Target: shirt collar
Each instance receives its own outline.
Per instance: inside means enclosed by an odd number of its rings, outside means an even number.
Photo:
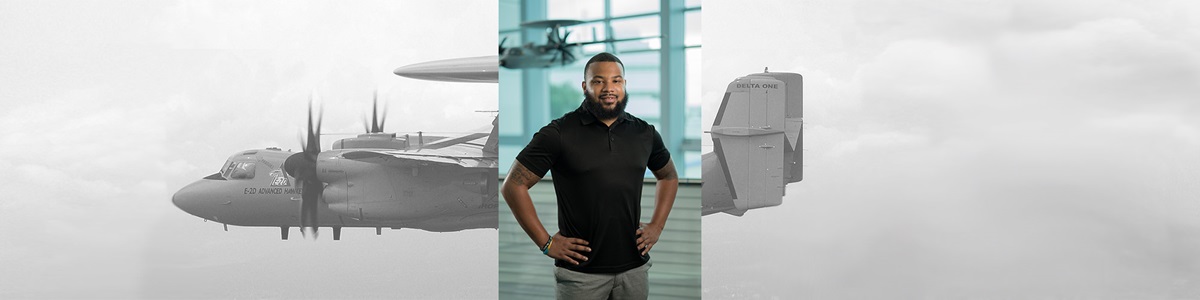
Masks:
[[[580,115],[580,121],[582,125],[589,125],[598,121],[598,119],[581,104],[579,108],[575,112]],[[623,112],[618,117],[616,121],[614,121],[613,126],[624,121],[628,121],[632,119],[631,115],[627,112]]]

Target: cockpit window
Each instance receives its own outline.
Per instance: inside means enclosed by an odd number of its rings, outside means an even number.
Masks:
[[[255,163],[251,161],[244,161],[240,162],[231,162],[222,173],[228,178],[231,179],[252,179],[255,174]]]

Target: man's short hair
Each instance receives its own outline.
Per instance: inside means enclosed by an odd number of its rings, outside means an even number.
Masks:
[[[622,74],[624,73],[624,68],[623,64],[618,57],[610,53],[606,52],[602,52],[592,56],[589,60],[585,65],[585,77],[587,72],[590,65],[596,62],[616,62],[621,66]],[[585,78],[586,82],[587,78]]]

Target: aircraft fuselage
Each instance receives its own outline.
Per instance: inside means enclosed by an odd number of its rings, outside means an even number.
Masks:
[[[330,181],[323,187],[325,196],[318,206],[318,227],[373,227],[414,228],[432,231],[455,231],[467,229],[497,227],[495,199],[488,201],[486,169],[472,171],[409,170],[339,158],[341,154],[355,149],[325,151],[319,156],[318,177],[340,179]],[[230,157],[220,172],[185,186],[172,197],[175,205],[186,212],[205,219],[230,225],[287,227],[300,225],[301,191],[304,187],[282,170],[283,163],[293,152],[273,149],[243,151]],[[497,180],[493,167],[490,171],[492,180]]]

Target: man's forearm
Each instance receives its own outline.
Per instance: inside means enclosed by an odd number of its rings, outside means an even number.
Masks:
[[[656,177],[655,209],[652,217],[650,223],[661,227],[664,226],[674,203],[678,189],[678,177],[674,167],[673,161],[668,161],[667,165],[653,172]]]
[[[502,187],[501,192],[505,200],[518,222],[518,223],[531,239],[536,246],[541,247],[550,237],[538,217],[530,195],[528,190],[540,179],[518,162],[514,162],[512,169],[508,174]]]
[[[667,180],[658,180],[656,184],[655,207],[653,215],[650,224],[656,224],[660,226],[664,226],[673,205],[678,189],[678,179],[669,179]]]

